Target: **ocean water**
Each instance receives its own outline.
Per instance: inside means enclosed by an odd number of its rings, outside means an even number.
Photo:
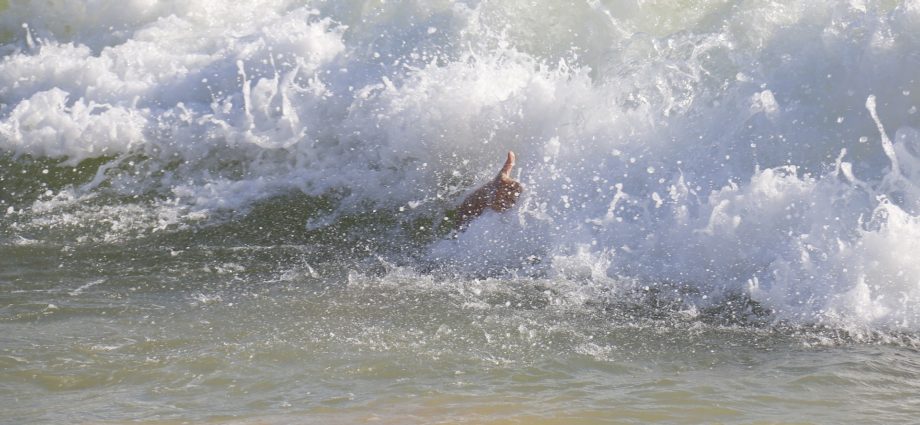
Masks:
[[[721,423],[916,423],[920,408],[920,1],[398,0],[0,0],[0,423],[470,424]],[[504,213],[487,212],[459,234],[451,228],[452,211],[471,190],[494,176],[509,149],[518,155],[514,175],[526,188],[517,206]]]

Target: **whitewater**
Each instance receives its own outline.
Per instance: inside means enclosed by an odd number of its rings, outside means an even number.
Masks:
[[[9,423],[148,421],[408,423],[792,422],[910,422],[920,407],[911,397],[920,368],[920,126],[920,1],[392,0],[192,0],[0,0],[0,392]],[[512,211],[488,212],[458,233],[451,221],[463,197],[495,175],[508,149],[518,154],[514,175],[526,188]]]

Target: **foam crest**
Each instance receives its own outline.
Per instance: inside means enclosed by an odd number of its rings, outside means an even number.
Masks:
[[[674,6],[674,2],[542,2],[542,9],[527,2],[286,2],[151,2],[135,0],[93,14],[89,2],[23,1],[3,12],[0,30],[7,37],[0,72],[0,149],[15,156],[54,157],[71,167],[88,158],[109,158],[93,178],[18,208],[38,228],[83,207],[85,220],[105,220],[120,208],[98,208],[96,194],[115,195],[134,216],[111,233],[122,236],[211,223],[210,218],[245,212],[271,195],[294,192],[335,199],[326,215],[303,217],[309,231],[333,226],[341,216],[387,212],[395,217],[357,229],[374,239],[432,226],[472,188],[494,176],[505,150],[514,149],[525,194],[510,214],[486,214],[454,238],[424,240],[421,255],[401,260],[462,276],[537,275],[604,286],[638,281],[644,286],[679,287],[692,308],[744,296],[768,309],[778,321],[916,329],[918,272],[907,254],[916,249],[920,169],[920,83],[913,74],[913,52],[920,48],[918,2],[749,2],[732,6],[716,1]]]

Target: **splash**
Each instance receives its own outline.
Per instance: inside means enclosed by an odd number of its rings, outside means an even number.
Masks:
[[[556,2],[332,2],[126,2],[91,13],[87,3],[37,1],[13,3],[0,12],[3,60],[0,64],[0,145],[7,165],[25,172],[3,174],[4,235],[36,239],[70,228],[62,237],[121,241],[209,226],[262,211],[266,200],[294,194],[307,197],[300,232],[348,230],[351,243],[362,238],[373,254],[458,276],[534,275],[595,285],[656,287],[697,308],[744,296],[781,322],[915,331],[920,317],[920,268],[910,255],[918,249],[920,158],[914,54],[919,45],[920,2],[855,2],[698,2],[691,6],[660,2],[586,1],[564,6]],[[465,192],[489,177],[507,149],[519,153],[520,180],[528,188],[517,209],[505,214],[485,214],[463,233],[450,238],[441,223]],[[251,221],[271,227],[271,219]]]

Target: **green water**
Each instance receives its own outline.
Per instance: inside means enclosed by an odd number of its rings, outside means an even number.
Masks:
[[[920,359],[910,336],[857,337],[829,329],[727,324],[724,315],[652,307],[653,299],[624,299],[597,285],[541,279],[483,280],[441,279],[382,264],[347,267],[333,262],[309,264],[303,246],[193,246],[179,252],[150,249],[65,249],[35,244],[3,248],[0,281],[0,387],[5,423],[186,423],[521,423],[754,423],[910,423],[920,408]]]

